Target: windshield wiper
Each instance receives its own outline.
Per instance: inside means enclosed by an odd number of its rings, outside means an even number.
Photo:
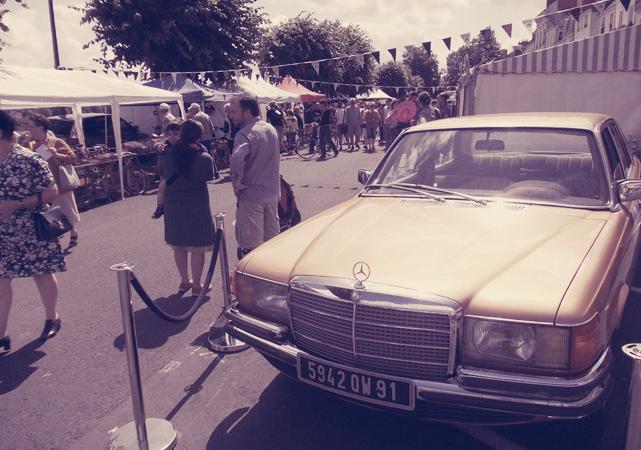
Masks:
[[[393,183],[393,185],[398,186],[409,188],[430,190],[436,192],[448,195],[452,195],[460,197],[482,205],[487,205],[488,202],[486,200],[478,199],[472,196],[454,191],[439,188],[427,185],[406,183]]]
[[[387,184],[371,184],[364,186],[364,189],[375,188],[389,188],[412,192],[436,201],[441,203],[446,201],[444,199],[438,196],[429,193],[422,190],[422,185],[413,185],[401,183],[389,183]]]

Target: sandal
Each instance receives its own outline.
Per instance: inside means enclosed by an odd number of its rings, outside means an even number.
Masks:
[[[193,288],[192,286],[192,295],[197,296],[202,292],[202,287],[198,287],[194,286]],[[208,287],[206,291],[207,292],[211,291],[211,287]]]
[[[192,283],[191,281],[186,283],[185,282],[181,282],[178,288],[178,293],[183,293],[187,291],[192,288]]]
[[[11,349],[11,340],[9,336],[8,335],[0,339],[0,355],[2,355],[8,353]]]

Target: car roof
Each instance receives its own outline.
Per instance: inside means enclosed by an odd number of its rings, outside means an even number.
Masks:
[[[450,118],[433,121],[411,127],[408,131],[436,130],[458,128],[553,128],[594,130],[602,123],[611,118],[607,115],[592,113],[548,112],[538,112],[534,113],[518,113],[474,115]]]

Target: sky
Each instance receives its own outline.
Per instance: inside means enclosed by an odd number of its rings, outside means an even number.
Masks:
[[[522,21],[536,16],[545,6],[546,0],[298,0],[294,2],[286,0],[256,0],[256,6],[262,7],[272,23],[280,23],[303,12],[308,12],[320,19],[338,19],[342,22],[360,26],[371,38],[375,49],[381,50],[382,63],[392,59],[386,49],[395,47],[400,58],[406,45],[418,45],[426,41],[432,41],[432,50],[439,59],[440,67],[444,68],[448,51],[441,39],[452,37],[452,51],[464,44],[459,34],[470,33],[474,38],[481,29],[491,26],[502,46],[508,50],[529,35]],[[5,23],[11,30],[2,37],[9,44],[0,53],[3,64],[39,67],[53,67],[52,49],[47,0],[27,0],[30,9],[19,8],[11,1],[7,3],[11,13],[5,15]],[[80,24],[81,14],[68,6],[82,6],[84,2],[76,0],[54,0],[54,6],[61,66],[72,67],[102,68],[94,59],[99,56],[98,46],[82,49],[94,36],[90,26]],[[513,23],[513,38],[509,38],[500,27],[507,23]]]

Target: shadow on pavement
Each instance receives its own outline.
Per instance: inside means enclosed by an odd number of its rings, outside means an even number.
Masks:
[[[149,308],[145,308],[134,313],[134,317],[136,328],[137,343],[139,348],[152,349],[160,347],[166,343],[169,337],[180,333],[186,329],[190,321],[189,319],[179,323],[168,322],[158,317]],[[154,300],[155,304],[164,311],[172,315],[179,315],[183,314],[192,306],[196,299],[196,296],[183,296],[179,294],[174,294],[167,297],[161,297]],[[125,344],[124,333],[116,337],[113,344],[119,351],[124,351]],[[203,304],[209,301],[210,297],[206,295]]]
[[[19,349],[0,358],[0,395],[10,392],[17,388],[33,374],[38,368],[31,366],[45,356],[45,352],[38,350],[43,343],[40,339],[35,339]]]
[[[335,398],[331,398],[323,393],[296,383],[281,374],[263,391],[258,403],[252,408],[241,408],[233,412],[219,424],[209,437],[206,449],[301,449],[347,448],[351,450],[362,449],[454,449],[473,450],[489,448],[456,429],[446,425],[420,421],[411,418],[386,414],[347,403]]]

